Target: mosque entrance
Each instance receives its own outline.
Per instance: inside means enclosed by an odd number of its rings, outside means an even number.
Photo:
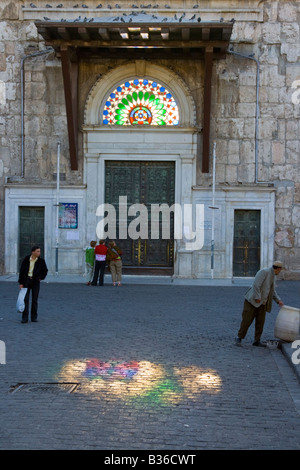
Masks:
[[[168,219],[164,218],[161,212],[153,226],[152,207],[164,204],[171,208],[175,201],[175,162],[161,161],[106,161],[105,170],[105,202],[114,206],[116,211],[116,241],[123,251],[122,257],[124,272],[129,273],[144,272],[152,274],[164,274],[169,275],[173,273],[174,257],[174,214],[170,210]],[[136,211],[138,203],[142,205],[142,211]],[[143,229],[138,223],[139,219],[143,224]],[[125,202],[127,207],[123,207]],[[127,236],[124,238],[125,232]]]

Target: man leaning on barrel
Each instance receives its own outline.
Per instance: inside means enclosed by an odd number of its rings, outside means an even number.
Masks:
[[[280,273],[283,266],[282,261],[275,261],[272,266],[272,267],[259,270],[256,275],[252,286],[248,290],[245,295],[244,306],[242,314],[242,319],[238,333],[235,342],[237,345],[241,345],[241,340],[245,337],[250,326],[255,318],[255,333],[253,346],[265,346],[260,340],[263,331],[265,320],[266,312],[270,312],[272,307],[272,300],[273,300],[282,307],[284,305],[277,293],[275,287],[275,277]]]

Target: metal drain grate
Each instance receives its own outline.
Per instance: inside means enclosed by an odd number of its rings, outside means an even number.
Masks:
[[[49,382],[51,383],[18,383],[10,388],[10,393],[14,393],[22,391],[26,392],[43,393],[47,392],[48,393],[52,393],[56,394],[63,393],[71,393],[75,391],[79,387],[80,383],[67,383],[63,382],[59,383]]]

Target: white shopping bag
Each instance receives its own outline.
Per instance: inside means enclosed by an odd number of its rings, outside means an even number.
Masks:
[[[16,307],[18,312],[23,313],[23,312],[25,308],[25,302],[24,300],[27,292],[27,288],[21,288],[18,297]]]

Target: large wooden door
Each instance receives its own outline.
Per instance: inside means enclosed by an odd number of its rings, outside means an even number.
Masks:
[[[170,207],[175,203],[175,166],[174,162],[114,161],[107,161],[105,175],[105,202],[114,205],[116,210],[117,222],[117,242],[122,248],[124,253],[123,258],[123,266],[145,268],[169,268],[173,267],[174,250],[174,215],[172,211],[170,214],[170,236],[167,240],[162,237],[162,217],[160,217],[159,228],[159,239],[151,239],[151,204],[166,204]],[[128,216],[128,210],[131,205],[136,204],[142,204],[146,207],[148,216],[148,239],[139,238],[134,240],[128,236],[127,239],[119,239],[119,222],[123,223],[119,219],[119,196],[127,196],[127,228],[137,215],[132,216]]]
[[[233,276],[240,277],[250,277],[255,276],[256,272],[260,269],[260,220],[261,214],[259,210],[235,210],[234,217],[234,232],[233,255]]]
[[[19,249],[18,270],[24,257],[31,253],[31,248],[35,245],[40,246],[41,250],[41,257],[44,257],[44,207],[37,207],[35,206],[31,207],[23,206],[19,208]]]

